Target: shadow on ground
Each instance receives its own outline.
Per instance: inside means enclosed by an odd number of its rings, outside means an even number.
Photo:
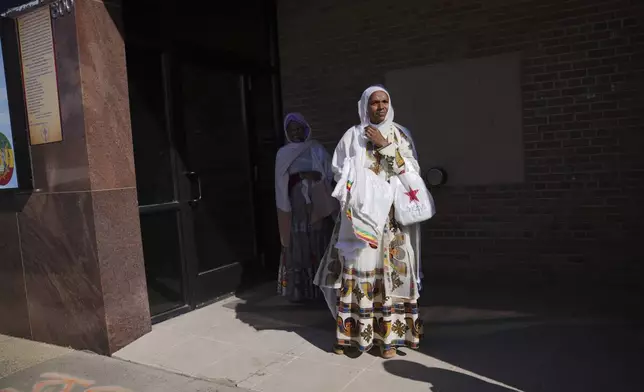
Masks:
[[[475,327],[468,333],[458,333],[454,336],[430,337],[421,349],[422,353],[491,379],[510,385],[522,391],[546,391],[550,392],[565,391],[644,391],[644,383],[641,372],[644,367],[644,339],[641,330],[634,325],[612,322],[551,320],[534,324],[500,327],[498,331],[482,331],[478,334]],[[402,377],[409,377],[393,366],[388,371]],[[452,389],[440,389],[439,379],[432,381],[437,391],[452,391]]]
[[[429,367],[425,365],[405,360],[386,361],[383,365],[386,371],[393,375],[411,380],[427,383],[431,392],[506,392],[515,390],[502,386],[493,384],[483,380],[454,371],[445,369]]]
[[[434,288],[423,303],[422,316],[427,326],[420,352],[382,363],[384,370],[393,376],[427,383],[433,392],[498,391],[515,390],[531,392],[644,391],[644,378],[640,376],[644,365],[644,334],[641,321],[641,307],[631,304],[627,307],[623,299],[612,297],[621,306],[598,306],[595,298],[578,293],[530,293],[494,291],[464,292],[453,289]],[[335,323],[324,303],[306,306],[292,304],[274,295],[272,285],[248,294],[240,294],[239,299],[225,305],[236,311],[237,318],[259,330],[272,329],[295,332],[324,351],[328,351],[333,343]],[[608,305],[612,298],[603,296],[600,300]]]

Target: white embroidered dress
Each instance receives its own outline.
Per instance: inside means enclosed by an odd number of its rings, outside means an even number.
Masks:
[[[332,312],[337,321],[336,339],[339,346],[354,346],[365,352],[376,344],[386,350],[399,346],[417,348],[422,334],[422,322],[419,316],[417,300],[419,295],[420,273],[417,240],[417,227],[403,227],[394,220],[393,208],[376,246],[367,246],[351,258],[341,257],[336,246],[340,224],[336,225],[333,236],[316,276],[315,283],[322,289]],[[358,169],[369,170],[387,182],[393,176],[405,171],[420,171],[407,130],[393,123],[393,110],[390,106],[386,122],[377,125],[381,133],[390,143],[386,148],[376,149],[364,136],[364,123],[347,131],[336,148],[332,163],[336,179],[340,179],[345,159],[357,157]],[[382,88],[372,88],[367,90],[359,104],[361,119],[365,117],[369,96]],[[350,219],[352,211],[341,211],[340,220]]]

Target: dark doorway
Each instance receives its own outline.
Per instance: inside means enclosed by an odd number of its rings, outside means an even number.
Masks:
[[[194,240],[197,261],[194,293],[197,301],[202,302],[236,290],[240,283],[244,265],[250,265],[258,259],[253,196],[253,171],[250,153],[249,130],[246,112],[246,98],[249,93],[245,75],[240,73],[213,69],[204,59],[186,55],[177,59],[175,78],[175,106],[181,135],[185,137],[185,160],[191,181],[196,189],[196,196],[191,203],[192,236]]]
[[[137,187],[149,299],[152,313],[159,314],[185,306],[188,302],[183,237],[186,209],[182,201],[186,201],[179,189],[180,172],[177,151],[174,145],[172,121],[168,99],[167,66],[167,55],[160,50],[137,47],[132,47],[127,50],[129,85],[137,183]]]
[[[159,321],[194,308],[253,284],[275,278],[279,247],[275,232],[275,214],[273,198],[273,164],[280,137],[279,81],[274,30],[274,10],[272,2],[253,0],[218,9],[217,15],[185,15],[157,3],[124,3],[125,36],[135,161],[144,253],[150,303],[154,321]],[[236,37],[234,29],[223,35],[216,31],[208,32],[207,25],[222,26],[214,19],[226,19],[226,26],[246,25]],[[188,34],[197,17],[211,19],[199,34]],[[246,6],[255,12],[243,11]],[[155,26],[170,26],[159,30]]]

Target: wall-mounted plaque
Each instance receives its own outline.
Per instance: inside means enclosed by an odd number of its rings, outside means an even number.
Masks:
[[[17,20],[25,98],[27,109],[28,126],[31,144],[36,145],[63,141],[62,131],[54,45],[50,7],[42,7],[21,16]]]

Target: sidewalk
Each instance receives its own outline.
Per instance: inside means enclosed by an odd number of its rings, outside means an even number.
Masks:
[[[174,373],[97,355],[0,335],[0,392],[24,392],[39,391],[56,392],[60,391],[71,392],[146,392],[240,392],[244,390]]]
[[[231,298],[154,326],[153,331],[109,358],[0,335],[0,392],[146,392],[236,391],[285,392],[337,392],[361,390],[372,392],[505,392],[509,391],[544,392],[644,391],[644,328],[640,320],[607,315],[591,317],[581,303],[556,309],[552,301],[539,297],[531,301],[506,295],[496,298],[488,291],[483,295],[432,292],[421,314],[426,323],[426,335],[419,351],[401,349],[397,359],[386,361],[367,353],[353,359],[328,353],[334,337],[334,323],[324,305],[316,307],[293,305],[274,295],[271,285],[247,295]],[[631,310],[636,315],[643,308],[634,306]]]
[[[152,332],[114,355],[119,358],[206,379],[225,379],[232,385],[260,392],[334,392],[364,390],[372,392],[395,391],[472,392],[543,391],[547,392],[644,391],[644,379],[640,376],[644,365],[644,336],[641,325],[612,318],[592,318],[587,315],[528,306],[522,300],[506,296],[490,301],[468,294],[459,299],[452,292],[447,296],[452,302],[429,303],[420,311],[427,327],[420,351],[402,349],[397,359],[386,361],[367,353],[355,359],[329,353],[334,337],[334,323],[326,306],[306,307],[291,304],[273,294],[273,284],[241,298],[234,297],[154,326]],[[544,298],[535,298],[534,303],[544,304]],[[583,313],[580,306],[575,306],[576,311]]]

